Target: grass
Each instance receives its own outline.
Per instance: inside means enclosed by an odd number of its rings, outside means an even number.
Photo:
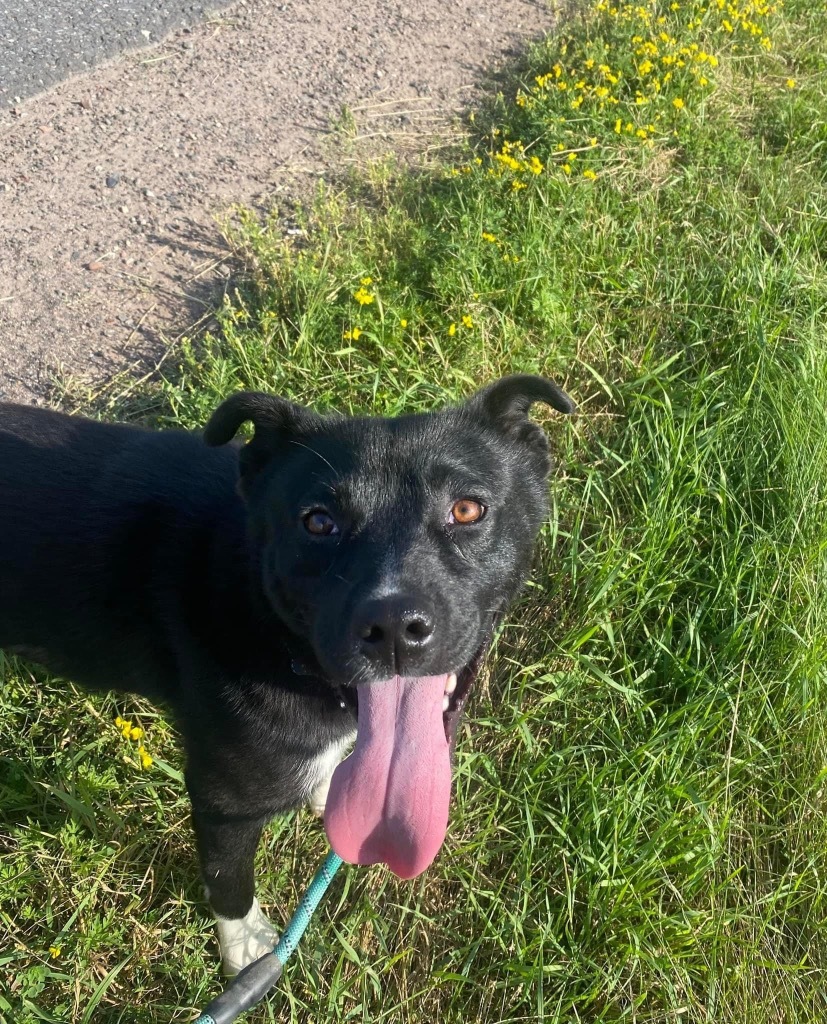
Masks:
[[[827,1014],[827,670],[827,15],[818,4],[716,6],[684,0],[679,4],[596,5],[528,53],[515,81],[470,121],[467,147],[452,164],[414,173],[385,162],[321,195],[301,213],[305,233],[297,244],[240,210],[230,230],[252,274],[220,312],[221,333],[186,345],[168,377],[104,412],[197,427],[224,394],[245,386],[272,390],[315,405],[391,413],[453,399],[504,371],[536,370],[563,382],[582,408],[575,422],[547,419],[558,464],[534,579],[503,633],[459,747],[452,826],[439,862],[416,883],[397,883],[380,870],[344,871],[272,1001],[249,1016],[251,1022],[521,1022],[822,1022]],[[184,1022],[217,991],[216,949],[201,897],[174,737],[158,711],[127,698],[90,698],[19,663],[7,663],[2,692],[0,888],[0,1015],[16,1022]],[[322,830],[304,813],[273,823],[260,854],[260,897],[276,920],[284,920],[325,849]],[[118,713],[141,725],[154,764],[142,771],[136,745],[113,724]]]

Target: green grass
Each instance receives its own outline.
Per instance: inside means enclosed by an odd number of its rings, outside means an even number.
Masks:
[[[470,122],[468,146],[451,165],[406,172],[386,161],[342,186],[329,186],[301,214],[306,233],[299,243],[282,240],[276,226],[239,211],[230,230],[252,273],[221,313],[221,333],[189,344],[166,379],[104,406],[106,415],[199,426],[222,396],[241,387],[263,388],[317,405],[387,413],[433,406],[509,370],[543,371],[563,383],[582,406],[577,420],[546,419],[558,463],[536,573],[502,636],[460,742],[452,826],[439,862],[415,883],[398,883],[380,869],[343,871],[271,1004],[250,1015],[251,1022],[681,1022],[727,1024],[823,1021],[827,1012],[827,587],[827,16],[821,6],[796,0],[773,12],[745,3],[739,13],[686,1],[644,7],[667,20],[644,24],[632,8],[595,8],[528,53],[516,80]],[[216,948],[200,892],[174,735],[154,709],[124,698],[91,698],[10,662],[0,700],[0,923],[0,1015],[16,1022],[184,1022],[217,991]],[[321,827],[304,813],[273,823],[260,854],[260,896],[276,920],[283,921],[325,849]],[[113,721],[118,713],[141,723],[154,763],[146,772]],[[658,57],[635,50],[656,37]]]

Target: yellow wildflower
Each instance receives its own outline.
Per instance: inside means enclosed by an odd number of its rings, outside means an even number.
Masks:
[[[567,163],[562,165],[562,169],[563,171],[566,175],[570,175],[571,173],[571,165]]]
[[[796,83],[794,79],[790,78],[789,77],[786,81],[786,87],[789,89],[793,89],[796,87]]]
[[[153,759],[144,746],[141,744],[138,748],[138,754],[140,758],[142,768],[147,769],[152,765]]]
[[[528,167],[530,171],[536,175],[538,175],[544,170],[544,166],[540,160],[536,156],[532,156],[529,161]]]
[[[408,320],[404,318],[400,320],[400,326],[405,329],[408,325]]]
[[[448,329],[448,335],[452,337],[456,334],[457,327],[456,323],[452,322]]]
[[[463,315],[462,319],[462,323],[464,327],[469,328],[469,329],[473,327],[473,321],[471,315]]]
[[[357,291],[353,293],[353,298],[361,305],[365,305],[373,303],[375,296],[371,293],[367,291],[364,287],[360,287]]]
[[[489,232],[483,231],[482,234],[482,240],[492,243],[496,243],[497,240],[495,235]]]
[[[52,958],[58,958],[61,953],[61,948],[57,946],[53,945],[49,947],[48,951]]]
[[[519,180],[514,180],[511,185],[511,189],[515,191],[526,188],[526,183]]]
[[[369,286],[373,283],[373,279],[369,276],[367,276],[362,278],[360,283],[365,286]]]
[[[129,731],[129,738],[133,740],[139,740],[143,737],[144,733],[143,729],[139,727],[132,727]]]
[[[589,168],[583,171],[583,177],[589,180],[594,180],[598,177],[595,171]]]
[[[683,109],[685,105],[683,99],[678,97],[673,99],[672,103],[674,107],[678,110]]]

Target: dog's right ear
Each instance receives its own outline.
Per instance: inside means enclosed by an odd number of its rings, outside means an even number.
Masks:
[[[309,426],[319,419],[318,415],[285,399],[259,392],[241,392],[225,400],[212,415],[205,428],[203,436],[206,443],[212,447],[228,443],[236,434],[241,425],[249,421],[254,424],[254,437],[243,446],[239,454],[240,470],[240,491],[245,495],[252,480],[272,457],[275,450],[293,434]]]

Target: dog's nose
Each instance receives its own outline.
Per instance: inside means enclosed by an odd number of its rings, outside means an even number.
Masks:
[[[434,623],[432,615],[422,608],[422,603],[399,594],[369,601],[358,610],[355,622],[356,637],[361,651],[373,661],[397,672],[411,671],[416,668],[417,657],[426,652],[434,634]]]

